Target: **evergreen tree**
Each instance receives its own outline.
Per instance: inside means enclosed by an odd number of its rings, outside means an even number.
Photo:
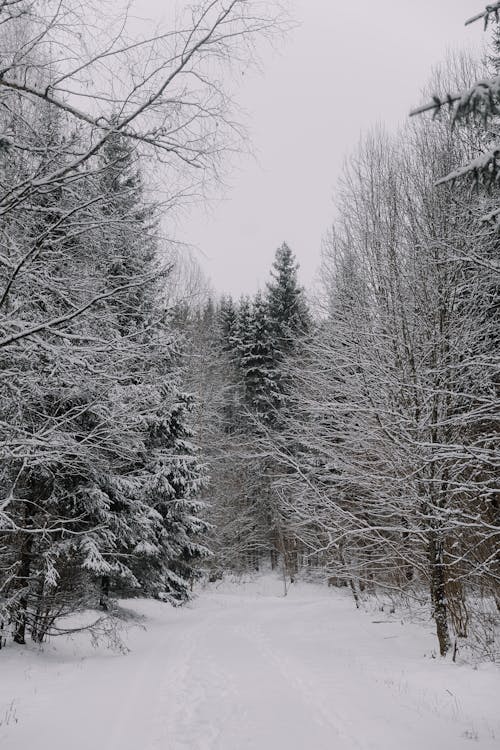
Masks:
[[[272,274],[273,279],[267,286],[267,298],[269,309],[269,315],[275,338],[275,349],[278,358],[290,353],[294,350],[298,338],[307,332],[310,326],[310,318],[303,289],[299,286],[297,276],[298,265],[289,246],[284,242],[276,251]]]
[[[273,420],[276,409],[280,406],[281,396],[279,382],[279,373],[276,368],[274,342],[272,323],[269,316],[269,307],[262,294],[258,293],[254,299],[248,323],[249,329],[246,335],[246,344],[241,353],[239,366],[243,382],[246,402],[257,417],[268,422]]]
[[[238,317],[238,312],[231,296],[227,297],[223,296],[220,301],[217,316],[218,323],[222,348],[225,351],[232,351],[234,348],[234,340]]]
[[[27,350],[25,342],[10,347],[3,361],[2,384],[10,382],[5,401],[11,424],[6,438],[11,448],[2,465],[6,498],[1,519],[3,527],[11,529],[7,543],[2,538],[0,584],[2,609],[17,642],[24,643],[27,631],[40,642],[60,615],[99,601],[105,609],[113,591],[140,591],[179,601],[186,599],[195,559],[206,553],[195,537],[205,529],[194,496],[201,483],[201,471],[188,438],[189,397],[179,391],[178,353],[157,296],[155,246],[151,208],[145,205],[132,151],[115,140],[101,157],[98,174],[81,170],[70,187],[54,189],[32,206],[32,220],[19,231],[15,212],[10,212],[10,231],[2,232],[2,246],[13,246],[21,258],[31,245],[36,253],[29,268],[10,286],[3,326],[15,324],[15,308],[22,304],[24,319],[34,325],[46,315],[57,318],[80,307],[91,296],[104,295],[100,305],[91,306],[85,316],[70,319],[62,331],[48,330],[37,336]],[[53,150],[64,140],[64,124],[54,129]],[[0,166],[7,174],[15,165],[10,161]],[[31,289],[40,289],[40,295],[29,294]]]
[[[181,604],[189,598],[192,583],[198,575],[197,563],[209,555],[208,549],[199,540],[208,531],[208,525],[202,518],[204,503],[196,498],[205,483],[204,474],[196,455],[196,450],[191,442],[192,433],[187,423],[193,404],[191,397],[170,386],[165,392],[154,421],[149,424],[147,438],[145,442],[145,464],[140,468],[141,478],[141,496],[156,518],[151,537],[140,540],[133,551],[137,556],[133,566],[142,592],[176,604]]]
[[[243,296],[239,301],[236,317],[234,324],[232,333],[229,339],[229,343],[234,354],[238,367],[251,346],[252,303],[248,296]]]
[[[139,282],[131,289],[120,294],[118,298],[109,302],[117,308],[117,321],[120,331],[129,335],[136,329],[146,326],[150,321],[159,291],[158,283],[160,276],[156,256],[157,249],[155,207],[145,202],[143,186],[136,155],[130,141],[118,133],[114,133],[106,141],[99,155],[100,173],[100,186],[103,196],[101,211],[104,219],[106,238],[113,249],[112,254],[103,258],[103,270],[110,285],[122,285],[133,279]]]
[[[144,204],[141,181],[129,143],[118,136],[110,140],[101,158],[105,161],[104,180],[107,187],[104,210],[113,217],[113,245],[117,251],[110,259],[110,278],[132,278],[140,282],[134,290],[113,302],[120,335],[134,343],[124,382],[113,394],[119,409],[124,401],[129,407],[137,448],[132,460],[112,469],[101,481],[101,488],[110,498],[108,506],[115,520],[107,522],[118,529],[114,543],[116,549],[107,552],[116,562],[112,575],[104,574],[101,579],[103,606],[113,584],[119,592],[127,584],[159,597],[180,603],[186,600],[195,574],[193,561],[209,553],[196,539],[207,527],[198,517],[200,508],[194,496],[203,483],[203,475],[189,439],[188,419],[192,408],[192,398],[179,389],[179,346],[175,344],[158,299],[157,283],[162,276],[156,269],[156,248],[154,215],[151,207]],[[120,560],[131,560],[130,565],[124,567]]]

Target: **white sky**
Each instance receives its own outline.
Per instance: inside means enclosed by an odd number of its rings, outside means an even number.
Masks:
[[[302,283],[310,287],[318,267],[321,239],[334,217],[334,190],[344,159],[355,147],[361,134],[379,122],[395,128],[413,106],[421,102],[420,89],[425,85],[432,67],[444,59],[447,49],[476,47],[485,39],[480,22],[465,28],[464,21],[484,7],[484,0],[288,0],[294,17],[300,23],[276,53],[266,48],[263,54],[264,73],[252,72],[245,76],[237,101],[248,112],[247,124],[256,158],[245,157],[229,172],[226,194],[208,207],[193,208],[178,226],[178,238],[198,246],[200,262],[217,292],[252,293],[266,282],[276,247],[286,240],[300,261]],[[161,19],[163,0],[149,0],[148,4]]]

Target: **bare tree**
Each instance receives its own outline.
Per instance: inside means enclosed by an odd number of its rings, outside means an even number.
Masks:
[[[445,186],[435,191],[434,180],[458,159],[467,157],[476,145],[475,132],[451,132],[444,121],[431,127],[408,127],[396,139],[379,132],[366,139],[348,163],[342,183],[338,219],[327,247],[327,315],[310,345],[308,359],[295,369],[295,408],[290,410],[288,429],[274,451],[285,469],[275,484],[284,520],[313,557],[320,561],[329,575],[349,583],[357,600],[363,590],[378,587],[413,595],[428,586],[441,654],[447,653],[453,640],[475,629],[474,594],[487,592],[490,603],[498,594],[498,552],[500,528],[493,518],[495,488],[497,387],[497,320],[491,304],[499,292],[487,269],[496,233],[486,233],[481,219],[486,197]]]
[[[5,4],[1,7],[3,59],[0,81],[2,148],[5,160],[12,154],[29,152],[31,159],[22,173],[13,175],[0,191],[0,214],[4,219],[41,195],[46,197],[63,186],[81,182],[101,168],[96,158],[115,133],[130,140],[144,157],[155,155],[161,164],[162,178],[169,186],[167,200],[170,205],[204,184],[220,168],[222,155],[242,144],[243,130],[233,117],[234,107],[222,78],[229,63],[245,65],[252,59],[254,38],[273,34],[280,27],[280,18],[265,12],[262,5],[249,0],[210,1],[187,11],[174,29],[156,33],[148,38],[131,38],[126,11],[104,32],[91,24],[93,8],[86,9],[86,18],[81,18],[79,4],[54,2]],[[43,235],[14,255],[9,253],[4,284],[0,297],[0,310],[4,311],[8,296],[19,277],[41,256]],[[54,147],[47,148],[41,131],[33,131],[29,113],[42,105],[47,113],[58,111],[65,116],[67,135]],[[6,331],[0,340],[0,348],[33,334],[32,325],[18,326],[15,333]],[[69,216],[58,215],[53,228],[63,232],[65,223],[86,207],[75,206]],[[102,299],[99,293],[72,313],[72,320]],[[44,325],[53,329],[66,326],[67,319],[45,318]]]

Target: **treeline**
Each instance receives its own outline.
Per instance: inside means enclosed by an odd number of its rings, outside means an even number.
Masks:
[[[169,330],[168,316],[160,304],[159,286],[166,272],[156,264],[157,238],[154,210],[146,204],[133,148],[118,134],[101,149],[96,170],[79,176],[74,182],[31,197],[29,204],[10,211],[1,228],[5,275],[10,285],[4,295],[3,338],[14,338],[21,320],[35,331],[29,336],[9,344],[2,358],[2,412],[4,445],[8,451],[2,463],[2,485],[8,490],[2,505],[0,563],[4,617],[11,625],[15,642],[23,643],[27,627],[35,640],[41,640],[59,615],[89,603],[93,587],[101,588],[96,597],[105,608],[111,588],[183,600],[189,585],[191,559],[205,553],[195,539],[205,526],[197,517],[195,495],[203,476],[189,441],[190,398],[178,384],[178,345]],[[1,163],[3,183],[10,183],[35,168],[42,177],[49,171],[52,152],[64,164],[62,143],[67,136],[65,118],[42,105],[30,114],[43,119],[43,132],[36,120],[30,124],[43,153],[34,159],[31,151],[7,153]],[[94,297],[101,297],[84,315],[71,316]],[[26,112],[11,121],[17,131],[26,121]],[[32,250],[28,266],[14,278],[15,271]],[[42,318],[52,321],[36,332]],[[62,318],[71,324],[57,325]]]
[[[220,302],[211,348],[219,336],[217,370],[210,375],[211,415],[203,428],[211,443],[216,562],[223,568],[257,567],[262,560],[280,561],[289,580],[299,571],[319,571],[330,583],[349,586],[358,605],[364,596],[382,594],[408,602],[428,597],[442,655],[470,635],[489,656],[498,654],[495,635],[500,609],[500,507],[498,491],[499,439],[499,286],[498,265],[499,225],[493,217],[500,198],[496,181],[476,175],[474,191],[466,181],[448,181],[436,188],[436,182],[460,165],[473,160],[491,136],[475,118],[451,124],[452,115],[444,110],[439,120],[409,122],[396,136],[377,130],[365,139],[346,165],[338,194],[336,219],[325,241],[321,273],[322,293],[315,307],[314,320],[297,326],[294,305],[282,305],[277,316],[272,305],[277,291],[294,288],[295,300],[301,299],[296,285],[279,284],[235,307],[228,299]],[[488,71],[464,56],[453,57],[434,82],[445,102],[445,91],[465,89]],[[283,257],[279,250],[275,269]]]
[[[202,305],[178,305],[176,311],[176,322],[191,343],[187,356],[188,383],[198,395],[195,412],[196,440],[202,447],[210,482],[206,492],[209,502],[205,517],[210,524],[209,543],[212,554],[207,566],[211,578],[218,578],[228,571],[259,570],[264,563],[275,567],[285,551],[284,532],[278,514],[272,488],[274,457],[262,448],[263,440],[278,433],[284,428],[290,383],[289,362],[299,357],[302,341],[313,325],[305,294],[297,279],[298,267],[290,247],[284,243],[276,252],[269,282],[264,291],[237,301],[228,296],[215,301],[210,298]]]
[[[449,650],[453,636],[466,637],[474,627],[475,607],[500,606],[500,513],[498,491],[498,280],[491,279],[490,260],[497,251],[498,231],[485,228],[481,221],[486,196],[471,199],[470,191],[444,186],[437,193],[433,183],[456,162],[456,144],[445,125],[411,127],[394,139],[379,132],[365,141],[347,168],[338,219],[328,241],[324,259],[325,274],[331,276],[324,298],[329,311],[307,349],[307,363],[295,372],[292,396],[295,409],[280,447],[292,472],[278,482],[282,512],[306,550],[319,550],[331,576],[348,581],[356,598],[365,590],[413,590],[424,586],[429,593],[442,655]],[[290,441],[301,447],[288,452]]]
[[[65,627],[60,617],[90,606],[108,610],[114,597],[124,595],[154,596],[177,604],[186,600],[196,572],[194,564],[208,554],[200,493],[207,475],[191,442],[192,397],[186,389],[182,369],[182,342],[169,309],[170,280],[175,255],[164,237],[165,215],[195,189],[201,169],[205,182],[219,170],[223,150],[237,146],[227,92],[212,83],[226,61],[236,58],[241,65],[250,63],[253,37],[277,27],[273,17],[256,16],[247,0],[205,2],[189,9],[178,27],[133,35],[125,5],[110,25],[102,22],[102,7],[77,2],[0,1],[0,383],[0,647],[10,636],[21,645],[29,635],[37,642]],[[152,199],[155,174],[168,186]]]
[[[493,656],[500,609],[499,393],[499,298],[498,43],[484,66],[458,55],[435,78],[431,105],[438,119],[411,121],[395,136],[378,129],[364,140],[346,165],[337,194],[336,216],[324,244],[320,296],[309,308],[290,247],[279,247],[266,289],[252,297],[171,304],[174,255],[164,236],[165,213],[204,182],[236,132],[223,88],[212,83],[222,61],[233,58],[243,65],[254,35],[276,27],[276,21],[253,13],[250,0],[205,3],[186,16],[186,25],[143,39],[82,35],[78,3],[0,1],[0,327],[0,644],[9,636],[24,644],[28,633],[36,642],[64,627],[60,616],[88,607],[109,608],[117,595],[147,595],[182,604],[202,568],[214,579],[226,572],[280,566],[286,584],[303,571],[350,588],[356,602],[375,594],[430,603],[442,655],[470,636]],[[150,197],[154,173],[168,186],[158,203]]]

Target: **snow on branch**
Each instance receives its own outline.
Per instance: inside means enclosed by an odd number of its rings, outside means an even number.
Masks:
[[[467,20],[464,25],[470,25],[475,22],[479,20],[484,19],[484,28],[486,29],[492,17],[492,15],[497,23],[499,19],[500,2],[495,2],[497,3],[490,4],[485,7],[485,10],[480,13],[475,15]]]

